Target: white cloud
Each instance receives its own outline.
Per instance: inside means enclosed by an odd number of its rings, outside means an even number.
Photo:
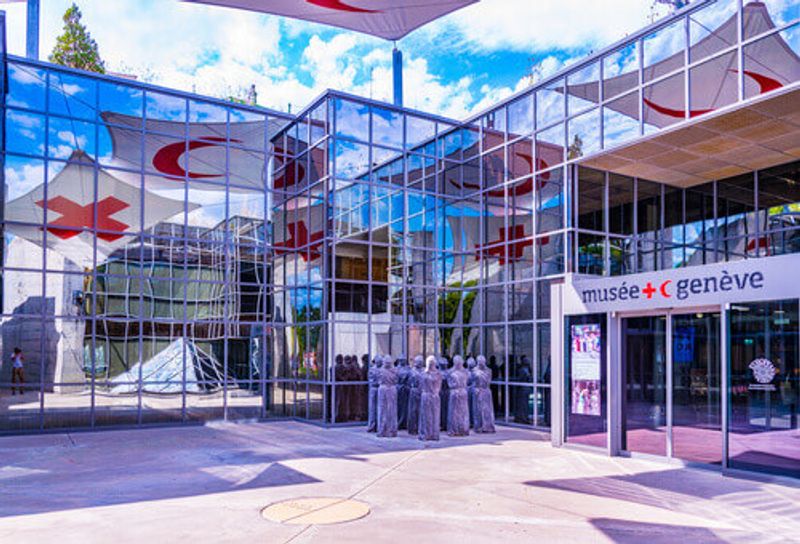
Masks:
[[[6,198],[10,201],[15,199],[27,193],[43,183],[44,179],[44,166],[42,161],[31,161],[23,163],[19,161],[12,165],[7,165],[6,172],[6,185],[9,193]]]

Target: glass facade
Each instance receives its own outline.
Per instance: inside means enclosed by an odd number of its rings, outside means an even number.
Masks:
[[[270,230],[269,139],[289,119],[263,110],[249,109],[16,59],[9,59],[5,116],[2,276],[2,368],[0,372],[0,431],[191,421],[286,414],[294,406],[282,398],[283,389],[273,369],[271,346],[274,342],[272,268],[268,259]],[[22,377],[12,370],[9,358],[16,348],[23,354]]]
[[[327,424],[359,424],[367,419],[367,364],[378,355],[485,355],[491,371],[497,421],[539,429],[550,428],[555,332],[562,328],[570,350],[565,379],[567,442],[599,446],[610,444],[608,412],[616,393],[606,386],[606,315],[551,322],[551,287],[573,273],[609,277],[800,252],[800,159],[682,187],[580,166],[605,151],[623,148],[680,123],[787,88],[800,80],[800,12],[788,3],[717,0],[695,4],[466,121],[457,121],[330,91],[295,117],[8,56],[3,111],[2,315],[0,325],[0,432],[246,418],[295,417]],[[672,316],[670,341],[663,316],[631,317],[625,395],[629,449],[669,454],[716,464],[722,455],[693,450],[693,437],[721,433],[720,314]],[[736,463],[757,467],[765,458],[750,453],[777,428],[796,429],[796,406],[770,396],[745,415],[733,391],[742,363],[731,360],[730,448],[741,452]],[[705,326],[704,360],[675,360],[668,371],[665,353],[679,330]],[[796,393],[797,353],[784,346],[786,387]],[[744,318],[730,323],[762,338],[775,338]],[[15,347],[23,354],[24,385],[9,361]],[[668,372],[674,411],[670,426],[665,421]],[[762,310],[792,312],[796,347],[796,305]],[[596,369],[584,350],[599,352]],[[702,365],[715,367],[701,384]],[[642,390],[643,379],[658,387]]]

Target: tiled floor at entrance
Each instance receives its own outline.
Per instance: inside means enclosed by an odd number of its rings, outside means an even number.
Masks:
[[[800,535],[800,486],[728,478],[714,471],[681,468],[648,460],[620,458],[556,448],[525,430],[500,428],[496,435],[475,435],[427,445],[403,434],[395,440],[379,439],[360,428],[325,429],[296,422],[274,422],[263,424],[237,424],[0,438],[0,542],[58,542],[62,544],[94,542],[159,542],[174,538],[192,542],[397,542],[414,533],[425,543],[504,542],[788,542]],[[371,513],[358,521],[328,526],[292,526],[263,519],[261,509],[276,502],[305,497],[349,498],[368,504]]]

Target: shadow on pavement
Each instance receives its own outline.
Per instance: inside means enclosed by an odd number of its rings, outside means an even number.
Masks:
[[[396,439],[380,439],[359,427],[327,429],[299,422],[268,422],[259,424],[222,424],[192,427],[130,430],[109,430],[101,432],[7,437],[0,439],[0,488],[4,497],[0,504],[0,517],[6,517],[72,509],[194,496],[231,491],[317,483],[321,481],[283,464],[294,459],[319,458],[367,462],[366,454],[448,448],[481,444],[499,444],[508,440],[537,440],[536,435],[527,431],[505,429],[498,435],[472,435],[468,437],[450,438],[443,434],[441,442],[422,442],[404,432]]]
[[[673,544],[680,542],[696,544],[715,544],[729,541],[719,537],[711,530],[703,528],[651,523],[605,518],[596,518],[589,521],[592,525],[602,532],[615,543],[624,544],[640,544],[644,541],[648,544]]]

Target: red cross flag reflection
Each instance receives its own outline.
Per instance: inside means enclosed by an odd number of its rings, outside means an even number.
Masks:
[[[75,150],[63,169],[46,185],[40,185],[28,193],[8,203],[5,210],[5,219],[14,223],[7,224],[7,231],[40,246],[45,246],[56,251],[80,266],[90,268],[95,266],[94,255],[95,233],[96,228],[97,264],[101,263],[113,252],[134,239],[139,232],[184,211],[184,202],[170,199],[145,191],[143,200],[141,189],[121,181],[101,169],[83,152]],[[97,194],[95,199],[95,173],[97,177]],[[198,207],[190,202],[189,211]],[[142,204],[145,210],[142,223]],[[42,227],[46,217],[46,230]]]

